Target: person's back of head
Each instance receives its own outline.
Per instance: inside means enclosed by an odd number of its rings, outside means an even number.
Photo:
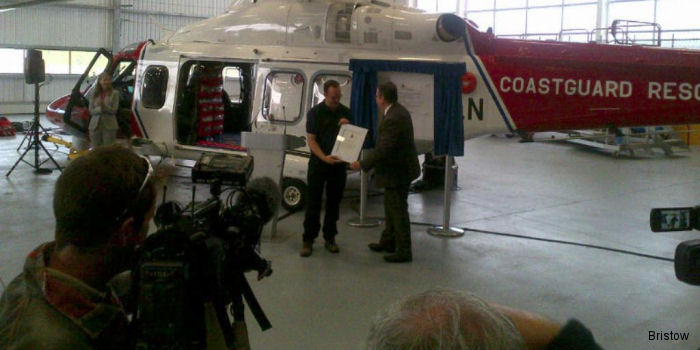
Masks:
[[[75,160],[65,169],[56,182],[53,201],[54,213],[56,220],[56,240],[59,248],[69,244],[84,248],[94,247],[107,242],[112,234],[117,230],[125,219],[133,217],[137,227],[144,218],[145,214],[151,209],[155,199],[155,189],[153,185],[153,171],[148,161],[126,148],[118,145],[100,147]]]
[[[487,303],[469,293],[443,289],[432,289],[397,302],[382,312],[375,318],[366,343],[366,349],[379,350],[510,350],[524,349],[523,340],[515,326],[506,316],[490,307]]]

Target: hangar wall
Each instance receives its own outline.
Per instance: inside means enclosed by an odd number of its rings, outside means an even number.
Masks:
[[[134,42],[150,39],[158,40],[165,37],[182,26],[223,13],[230,3],[230,0],[74,0],[20,8],[0,13],[0,48],[28,49],[32,48],[60,50],[92,51],[102,47],[115,51]],[[0,73],[0,114],[33,113],[34,87],[25,84],[23,75],[20,71],[11,73]],[[57,74],[48,72],[47,81],[41,88],[40,95],[43,110],[48,102],[69,92],[79,76],[78,72],[63,73]]]

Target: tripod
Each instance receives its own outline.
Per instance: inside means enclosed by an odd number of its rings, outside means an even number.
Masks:
[[[34,125],[33,125],[35,121],[33,119],[30,125],[29,129],[25,130],[25,135],[23,139],[16,149],[17,152],[20,152],[20,150],[25,144],[26,141],[27,143],[26,148],[31,148],[31,144],[29,143],[31,140],[33,135]],[[40,124],[39,123],[39,127],[44,134],[48,134],[48,129],[47,129]]]
[[[35,83],[34,118],[30,129],[25,136],[25,140],[23,140],[21,146],[28,137],[32,140],[28,143],[27,147],[20,157],[5,176],[9,176],[19,163],[21,160],[35,169],[35,174],[49,174],[54,170],[47,168],[40,168],[46,161],[51,160],[58,169],[63,170],[44,146],[39,138],[40,128],[45,132],[47,131],[40,125],[39,118],[39,83]],[[34,162],[33,164],[23,159],[32,148],[34,149]],[[49,158],[40,162],[39,157],[39,148],[40,146]]]

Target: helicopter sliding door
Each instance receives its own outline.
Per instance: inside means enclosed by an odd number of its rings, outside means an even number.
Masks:
[[[254,64],[245,62],[227,62],[203,60],[188,60],[181,65],[178,81],[178,92],[176,100],[176,112],[175,116],[176,134],[176,140],[179,145],[196,146],[234,150],[240,150],[240,132],[250,130],[250,118],[253,95],[253,76]]]

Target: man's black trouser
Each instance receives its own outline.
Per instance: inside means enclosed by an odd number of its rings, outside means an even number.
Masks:
[[[409,184],[394,187],[386,187],[384,193],[385,221],[385,229],[382,233],[380,240],[381,244],[395,245],[396,250],[396,254],[405,257],[412,257],[411,242],[411,231],[407,200],[409,188]]]
[[[313,242],[318,236],[320,228],[320,216],[324,187],[326,191],[326,197],[325,214],[323,226],[323,238],[328,241],[333,241],[338,232],[336,223],[339,217],[339,207],[344,191],[346,180],[346,163],[330,165],[314,158],[312,158],[309,163],[307,182],[308,194],[304,224],[304,231],[303,238],[304,242]]]

